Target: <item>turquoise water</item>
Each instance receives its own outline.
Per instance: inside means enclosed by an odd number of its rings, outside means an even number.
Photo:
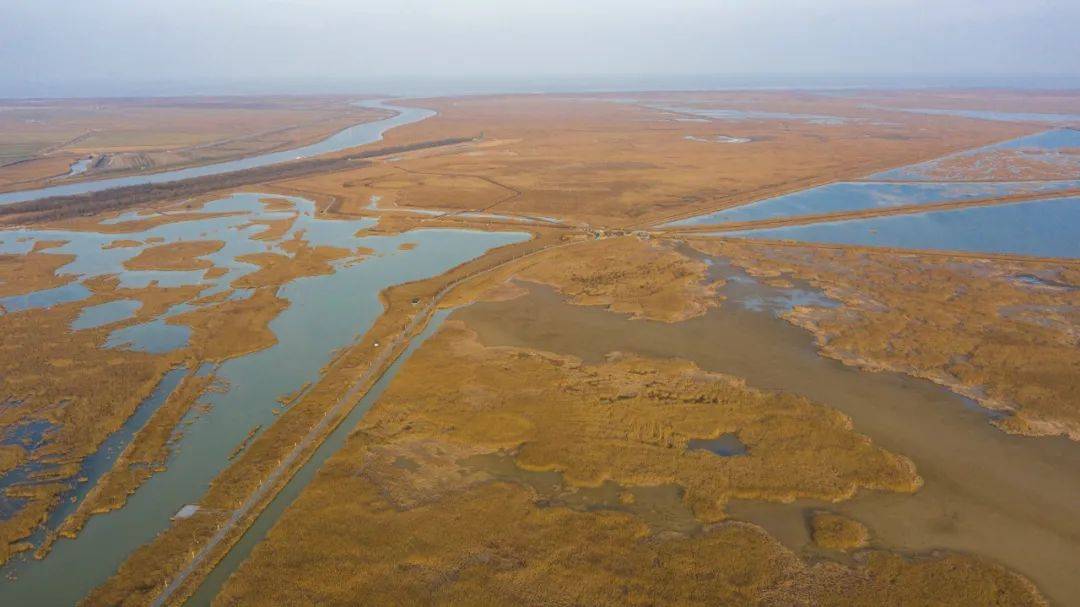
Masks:
[[[355,260],[336,262],[334,274],[299,278],[282,286],[277,293],[290,304],[269,326],[279,341],[268,349],[224,362],[215,372],[227,391],[203,395],[210,410],[189,416],[183,438],[168,463],[168,469],[147,481],[121,510],[92,517],[78,539],[60,539],[43,562],[17,556],[0,574],[17,576],[0,587],[0,604],[71,604],[108,577],[131,551],[169,525],[170,517],[185,504],[197,501],[227,462],[229,455],[254,426],[268,427],[277,419],[273,412],[281,398],[318,379],[321,370],[337,351],[361,337],[383,311],[378,293],[388,286],[438,275],[493,248],[529,239],[527,233],[498,233],[445,229],[419,230],[392,236],[356,236],[357,231],[372,226],[375,220],[326,220],[315,218],[311,201],[290,197],[299,216],[284,240],[299,232],[313,244],[372,248],[375,254]],[[101,249],[111,240],[160,236],[173,241],[183,238],[223,239],[227,246],[206,258],[230,269],[228,274],[216,279],[198,278],[208,292],[228,289],[231,281],[257,268],[234,259],[239,253],[280,250],[280,241],[265,242],[251,239],[265,228],[247,225],[253,215],[262,218],[282,215],[266,213],[258,202],[259,194],[239,194],[208,205],[207,211],[253,208],[252,215],[198,220],[160,226],[135,235],[40,231],[0,232],[0,249],[30,251],[36,238],[71,241],[59,249],[78,255],[64,270],[80,278],[115,273],[123,283],[142,273],[123,270],[122,261],[136,255],[139,249]],[[148,323],[171,326],[163,320],[194,307],[181,304]],[[113,333],[114,343],[137,329],[123,327]],[[403,251],[398,246],[407,241],[417,247]]]
[[[1080,196],[1049,200],[976,207],[908,215],[898,215],[796,226],[722,233],[726,236],[765,239],[784,239],[809,242],[921,249],[950,250],[985,253],[1001,253],[1053,257],[1080,258]]]
[[[667,223],[660,227],[684,227],[750,221],[797,216],[975,199],[991,198],[1024,193],[1052,192],[1080,187],[1080,180],[1051,182],[949,183],[916,183],[844,182],[809,189],[709,214]]]
[[[146,175],[140,175],[75,183],[31,190],[26,190],[0,194],[0,205],[26,201],[45,197],[71,195],[135,185],[164,183],[202,176],[214,175],[275,164],[355,147],[379,141],[387,130],[422,120],[435,115],[433,110],[388,105],[380,101],[365,101],[355,104],[360,107],[392,110],[399,113],[387,119],[354,125],[311,145],[214,164]]]

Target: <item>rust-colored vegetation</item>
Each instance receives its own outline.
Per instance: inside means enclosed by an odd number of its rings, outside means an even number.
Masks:
[[[868,553],[854,565],[804,563],[755,526],[731,522],[708,525],[721,517],[723,496],[744,493],[777,500],[807,491],[840,499],[859,483],[910,491],[918,479],[907,461],[877,448],[851,430],[843,416],[795,397],[753,391],[728,378],[702,373],[687,363],[619,357],[593,367],[556,354],[513,348],[486,348],[475,341],[466,327],[451,322],[414,355],[377,405],[215,599],[216,605],[360,602],[376,604],[684,604],[693,605],[808,604],[1043,604],[1027,580],[966,555],[938,555],[909,559],[886,553]],[[671,486],[680,486],[695,523],[690,531],[665,530],[661,520],[681,517],[679,507],[646,515],[634,509],[644,495],[633,488]],[[728,458],[685,448],[687,438],[711,436],[733,430],[749,445],[748,455]],[[514,459],[511,476],[492,467],[491,456]],[[528,478],[556,471],[561,488]],[[618,484],[607,501],[593,489]]]
[[[138,255],[124,262],[124,268],[131,270],[170,270],[174,271],[195,270],[204,270],[213,266],[212,262],[201,257],[217,252],[226,244],[222,241],[184,241],[174,243],[159,245],[146,248],[140,251]]]

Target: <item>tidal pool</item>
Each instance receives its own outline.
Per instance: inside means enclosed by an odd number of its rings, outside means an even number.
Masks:
[[[215,164],[150,174],[98,180],[0,194],[0,205],[33,200],[46,197],[72,195],[134,185],[164,183],[191,178],[219,174],[275,164],[359,146],[379,141],[387,130],[434,116],[436,112],[426,109],[389,105],[377,99],[355,103],[360,107],[391,110],[397,112],[394,116],[381,120],[354,125],[313,144],[292,149],[269,153]]]
[[[724,236],[764,239],[779,239],[809,242],[887,247],[1027,255],[1045,257],[1080,258],[1080,196],[1056,199],[965,208],[906,215],[898,215],[723,233]]]
[[[451,229],[427,229],[389,236],[357,236],[357,231],[374,224],[374,219],[326,220],[315,218],[313,202],[291,197],[298,217],[283,241],[300,232],[313,245],[326,244],[351,248],[368,247],[375,253],[349,262],[335,262],[333,274],[298,278],[279,287],[278,294],[291,305],[269,324],[278,341],[270,348],[224,362],[214,373],[228,390],[203,396],[210,410],[188,415],[183,437],[169,461],[167,470],[150,478],[120,510],[92,517],[77,539],[59,539],[49,556],[39,563],[24,555],[14,558],[0,573],[14,577],[0,587],[0,604],[72,604],[109,576],[128,554],[168,526],[171,516],[186,504],[197,501],[252,428],[271,426],[279,399],[315,381],[336,351],[361,337],[383,311],[378,293],[387,286],[432,277],[497,247],[529,239],[523,232],[486,232]],[[19,238],[67,239],[62,252],[75,252],[78,258],[62,271],[84,277],[116,273],[123,283],[132,272],[123,269],[122,262],[138,253],[140,247],[103,249],[112,240],[162,237],[168,242],[189,238],[225,240],[226,246],[206,258],[230,271],[215,279],[199,278],[209,291],[228,289],[231,281],[257,268],[235,260],[243,253],[278,250],[280,241],[262,241],[252,238],[265,228],[250,224],[251,214],[166,224],[135,234],[103,234],[39,231],[0,234],[0,247],[15,248]],[[264,213],[259,194],[239,194],[207,205],[206,211],[231,210],[247,205],[263,218],[279,218],[293,213]],[[164,323],[165,318],[192,307],[182,303],[149,324]],[[403,242],[416,243],[415,248],[400,250]],[[27,250],[33,242],[24,241],[17,246]],[[113,333],[130,336],[131,330]]]
[[[1070,181],[972,183],[962,182],[927,182],[905,183],[863,181],[834,183],[703,215],[667,223],[660,227],[687,227],[831,213],[976,199],[986,199],[1018,194],[1052,192],[1080,187],[1080,179]]]

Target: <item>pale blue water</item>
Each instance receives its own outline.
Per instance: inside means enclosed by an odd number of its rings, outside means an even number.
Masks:
[[[1080,148],[1080,130],[1068,128],[1051,130],[949,155],[938,159],[886,171],[870,176],[867,180],[912,181],[935,181],[927,176],[942,160],[983,155],[999,150],[1018,151],[1044,162],[1050,161],[1073,162],[1072,158],[1060,154],[1061,150],[1072,148]],[[1075,176],[1080,180],[1080,169]]]
[[[105,345],[108,348],[120,348],[152,353],[166,353],[187,345],[192,330],[187,326],[182,324],[170,324],[163,318],[159,318],[152,321],[122,328],[111,333]]]
[[[887,108],[892,110],[932,115],[941,115],[965,117],[993,121],[1018,122],[1074,123],[1080,123],[1080,114],[1043,113],[1027,112],[1014,112],[958,109],[922,108]]]
[[[79,316],[72,322],[71,329],[78,330],[98,327],[131,318],[142,305],[138,300],[117,300],[82,309]]]
[[[26,201],[45,197],[71,195],[133,185],[166,183],[201,176],[214,175],[280,163],[346,149],[379,141],[387,130],[431,117],[436,113],[427,109],[392,106],[379,101],[365,101],[355,104],[360,107],[395,110],[397,114],[387,119],[354,125],[311,145],[220,163],[165,172],[76,183],[0,194],[0,205]]]
[[[988,253],[1003,253],[1051,257],[1080,258],[1080,196],[1049,200],[976,207],[908,215],[899,215],[797,226],[723,233],[727,236],[762,239],[781,239],[810,242],[920,249],[951,250]]]
[[[973,199],[991,198],[1023,193],[1050,192],[1080,187],[1080,180],[1055,182],[943,183],[924,182],[916,183],[846,182],[826,185],[756,202],[746,205],[664,224],[662,227],[685,227],[829,213]]]
[[[82,158],[74,162],[70,166],[68,175],[71,176],[77,175],[85,172],[90,166],[93,161],[89,156],[85,158]]]
[[[130,551],[146,542],[169,524],[170,517],[185,504],[197,501],[252,427],[272,425],[279,399],[318,379],[320,371],[336,352],[364,334],[383,310],[378,293],[388,286],[438,275],[495,247],[529,239],[528,233],[500,233],[445,229],[419,230],[392,236],[370,236],[358,231],[375,223],[374,219],[328,220],[315,218],[311,201],[291,197],[299,217],[284,241],[301,231],[312,244],[372,248],[376,253],[356,261],[337,262],[334,274],[300,278],[282,286],[277,293],[291,304],[269,324],[279,342],[268,349],[224,362],[215,372],[229,390],[204,396],[210,411],[189,416],[183,438],[164,471],[146,482],[121,510],[93,517],[76,540],[61,539],[43,562],[17,556],[0,574],[14,573],[18,579],[0,584],[0,604],[71,604],[109,576]],[[256,194],[240,194],[208,205],[207,211],[252,208],[249,216],[217,218],[163,225],[137,234],[96,234],[44,231],[0,232],[0,250],[29,251],[35,239],[69,239],[62,252],[75,252],[78,258],[63,270],[81,277],[116,273],[124,283],[134,273],[123,270],[122,263],[141,249],[101,249],[114,239],[164,237],[168,241],[195,238],[226,240],[224,249],[206,257],[231,271],[218,279],[201,279],[210,291],[228,289],[230,281],[257,268],[235,260],[236,254],[280,250],[279,243],[252,240],[263,228],[243,225],[252,219],[283,216],[264,212]],[[126,337],[137,347],[160,348],[174,345],[167,340],[175,336],[155,333],[165,327],[187,327],[165,323],[165,319],[194,307],[182,303],[155,320],[115,331],[110,342],[117,347]],[[417,243],[415,248],[405,251],[398,249],[402,242]]]
[[[266,537],[268,531],[314,477],[325,461],[342,447],[346,439],[369,409],[374,405],[407,360],[441,325],[444,320],[454,310],[447,309],[436,312],[422,333],[414,338],[402,355],[372,387],[343,421],[319,447],[312,456],[260,514],[245,534],[205,579],[196,592],[185,602],[186,606],[209,606],[227,579],[248,556],[256,544]]]
[[[9,313],[40,308],[50,307],[54,305],[82,300],[90,296],[90,292],[82,283],[74,282],[52,288],[41,290],[26,294],[0,298],[0,308]]]

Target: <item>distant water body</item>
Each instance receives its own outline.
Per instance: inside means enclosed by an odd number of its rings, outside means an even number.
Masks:
[[[337,132],[313,144],[286,150],[268,153],[217,163],[161,172],[78,182],[30,190],[23,190],[0,194],[0,205],[21,202],[54,196],[66,196],[136,185],[164,183],[261,167],[347,149],[380,141],[387,130],[434,116],[436,112],[424,108],[402,107],[389,105],[377,100],[357,102],[358,107],[396,111],[395,115],[385,119],[357,124]]]
[[[617,75],[585,75],[501,76],[460,78],[410,77],[367,79],[293,79],[237,81],[143,82],[92,81],[53,83],[8,81],[0,82],[0,98],[154,96],[195,95],[323,94],[383,94],[397,96],[423,96],[504,93],[531,93],[755,89],[873,89],[932,88],[1080,89],[1080,75],[940,75],[936,76],[773,74],[621,74]]]

